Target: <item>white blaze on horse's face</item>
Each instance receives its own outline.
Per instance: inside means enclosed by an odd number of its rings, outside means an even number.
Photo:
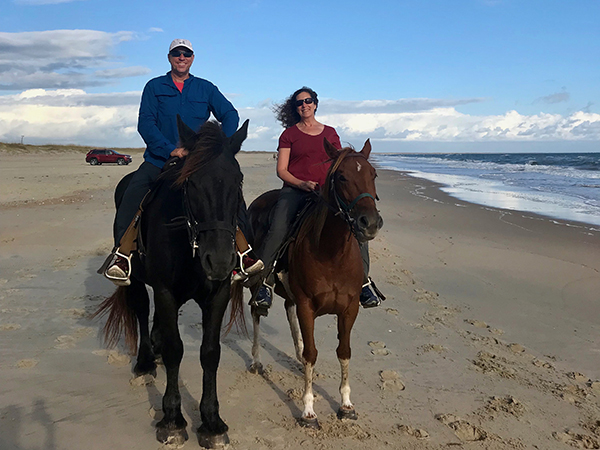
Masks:
[[[357,171],[360,172],[362,168],[362,165],[357,161],[356,160],[357,167]]]

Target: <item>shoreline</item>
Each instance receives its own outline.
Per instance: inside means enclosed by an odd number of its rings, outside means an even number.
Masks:
[[[495,206],[490,206],[472,201],[462,199],[452,194],[446,192],[442,189],[449,187],[448,185],[427,179],[413,174],[413,172],[406,170],[397,170],[377,167],[378,173],[387,172],[398,173],[416,180],[420,180],[420,184],[429,185],[440,192],[433,194],[432,200],[436,201],[443,195],[448,203],[453,201],[458,205],[464,204],[494,211],[502,211],[508,215],[520,215],[525,218],[533,220],[548,221],[553,223],[558,226],[572,227],[583,230],[586,230],[594,234],[600,233],[600,226],[592,223],[568,219],[564,219],[535,212],[517,209],[511,209]]]

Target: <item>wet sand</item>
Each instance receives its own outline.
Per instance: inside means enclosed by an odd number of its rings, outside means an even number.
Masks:
[[[600,448],[600,319],[597,313],[600,288],[600,234],[578,224],[470,204],[449,197],[430,182],[382,169],[377,180],[384,228],[371,246],[372,275],[388,298],[379,308],[361,310],[352,334],[351,387],[359,421],[339,422],[335,417],[339,402],[339,366],[336,356],[336,328],[333,316],[317,319],[316,410],[323,428],[317,431],[300,428],[295,421],[303,408],[297,393],[304,387],[281,300],[276,302],[263,326],[262,358],[267,370],[264,376],[249,374],[251,340],[236,332],[224,337],[218,384],[222,416],[230,427],[231,449],[365,449],[437,449],[463,445],[473,449],[523,449]],[[141,161],[141,154],[134,154],[134,166],[88,166],[81,153],[65,152],[46,160],[35,154],[0,152],[0,449],[159,449],[153,428],[159,413],[166,378],[162,366],[153,382],[132,378],[133,358],[120,347],[107,352],[97,337],[103,321],[90,321],[88,316],[113,289],[113,285],[95,273],[111,245],[114,185]],[[199,448],[193,431],[201,424],[197,405],[202,392],[199,359],[201,313],[195,304],[184,305],[179,324],[185,350],[181,371],[183,406],[190,436],[185,448]],[[274,159],[271,153],[241,153],[239,159],[245,175],[244,192],[248,203],[263,191],[281,186],[274,173]]]

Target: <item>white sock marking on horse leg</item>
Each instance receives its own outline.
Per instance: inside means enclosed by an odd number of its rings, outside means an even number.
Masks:
[[[299,326],[299,323],[296,311],[296,306],[292,305],[286,309],[287,317],[289,323],[292,336],[295,348],[296,356],[299,362],[303,363],[302,352],[303,354],[303,342]]]
[[[261,364],[260,355],[259,350],[260,352],[259,338],[260,340],[260,319],[253,316],[253,344],[252,349],[253,365],[255,366]]]
[[[306,363],[304,367],[305,369],[305,391],[303,397],[304,409],[302,417],[306,419],[313,419],[317,417],[314,411],[313,407],[314,401],[314,397],[312,388],[313,376],[313,365]]]
[[[349,382],[349,359],[339,359],[341,370],[341,381],[339,390],[341,395],[341,402],[342,408],[349,410],[354,408],[350,400],[350,396],[351,390]]]

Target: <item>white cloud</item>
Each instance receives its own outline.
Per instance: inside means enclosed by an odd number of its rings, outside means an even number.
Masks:
[[[139,38],[135,33],[126,31],[111,33],[93,30],[52,30],[48,31],[11,33],[0,32],[0,90],[15,91],[38,88],[77,88],[104,85],[110,83],[111,79],[139,75],[145,73],[144,68],[136,67],[131,68],[121,67],[116,61],[114,50],[120,43]]]
[[[163,32],[165,31],[161,28],[156,27],[152,27],[147,31],[152,32]]]
[[[332,100],[321,100],[317,119],[336,128],[342,140],[358,147],[369,137],[376,151],[395,151],[402,145],[432,143],[442,144],[453,143],[480,143],[486,146],[492,143],[517,143],[554,142],[595,144],[600,141],[600,114],[579,111],[567,116],[548,114],[524,115],[512,110],[500,115],[475,116],[461,113],[451,106],[442,106],[445,101],[433,99],[403,99],[405,100],[361,102],[366,105],[362,110],[359,104],[350,104],[344,113],[343,102]],[[101,94],[90,94],[81,89],[59,89],[55,90],[33,89],[14,95],[0,96],[0,141],[18,142],[24,134],[28,143],[72,143],[123,147],[144,146],[136,131],[140,92]],[[244,145],[244,150],[261,150],[274,151],[283,128],[276,122],[269,100],[256,106],[239,109],[241,120],[250,119],[249,137]],[[389,111],[408,110],[404,112],[380,112],[382,108]]]
[[[16,95],[0,96],[0,141],[17,142],[21,135],[25,135],[25,142],[36,144],[46,143],[96,145],[126,147],[138,147],[144,145],[137,132],[137,116],[141,92],[133,92],[114,94],[88,94],[84,91],[72,89],[48,91],[37,89]]]
[[[439,141],[443,142],[460,141],[466,142],[475,141],[520,141],[543,140],[600,140],[600,114],[586,113],[582,111],[574,113],[566,117],[556,114],[521,115],[516,111],[510,111],[502,115],[476,116],[460,113],[453,108],[435,108],[427,111],[385,114],[335,114],[320,116],[323,121],[337,128],[340,133],[352,137],[369,137],[388,140],[407,141]]]

